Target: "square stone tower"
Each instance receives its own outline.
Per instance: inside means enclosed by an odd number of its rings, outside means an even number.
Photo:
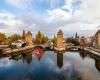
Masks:
[[[57,34],[57,43],[56,47],[58,51],[60,51],[65,50],[64,41],[63,34],[62,30],[59,30]]]
[[[96,40],[95,38],[96,42],[95,40],[96,44],[96,48],[100,49],[100,30],[98,30],[95,36]]]
[[[25,35],[25,41],[29,44],[27,45],[32,46],[33,45],[32,38],[32,34],[29,30]]]

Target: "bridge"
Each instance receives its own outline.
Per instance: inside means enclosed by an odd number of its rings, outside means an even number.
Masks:
[[[85,47],[93,47],[97,49],[100,49],[100,30],[98,30],[91,38],[91,42],[89,44],[86,39],[87,38],[82,37],[80,40],[80,46]]]
[[[0,49],[8,48],[10,46],[8,45],[0,45]]]
[[[70,49],[79,49],[79,48],[83,48],[84,50],[90,51],[90,50],[86,49],[87,47],[91,47],[95,41],[96,46],[97,49],[100,49],[100,30],[97,31],[97,33],[93,36],[91,43],[89,43],[89,45],[87,45],[87,43],[86,43],[86,39],[84,38],[83,37],[80,39],[80,46],[73,46],[73,45],[64,45],[64,44],[63,42],[62,39],[60,39],[58,40],[58,48],[62,49],[62,48],[64,48],[64,50],[70,50]],[[27,46],[22,48],[17,48],[17,49],[7,49],[9,47],[9,45],[0,45],[0,49],[2,49],[2,51],[4,55],[13,54],[13,53],[23,53],[23,52],[30,52],[31,51],[34,50],[35,47],[41,47],[42,49],[44,49],[49,46],[48,45],[44,44],[43,45],[32,45],[32,46]],[[97,52],[98,50],[94,51]],[[54,48],[53,50],[55,50]],[[100,51],[98,53],[100,53]],[[60,40],[60,42],[59,41]],[[62,47],[62,46],[64,46]],[[62,38],[62,37],[61,37]],[[53,46],[54,47],[54,46]],[[6,48],[6,49],[5,49]],[[0,51],[1,52],[1,51]],[[95,54],[95,53],[94,54]]]
[[[22,53],[26,53],[31,52],[35,49],[33,48],[39,47],[44,50],[45,50],[46,46],[44,45],[34,45],[32,46],[28,46],[14,49],[9,48],[9,49],[5,47],[4,49],[0,49],[3,51],[0,51],[0,53],[1,53],[6,56],[8,56],[12,54],[13,55],[19,54]]]
[[[30,52],[33,50],[34,50],[34,46],[28,46],[20,48],[5,50],[7,49],[2,49],[2,53],[4,56],[8,56],[12,54],[12,55],[16,55],[17,54]]]
[[[95,55],[100,56],[100,30],[99,30],[92,36],[90,44],[89,42],[88,44],[85,38],[81,38],[80,43],[80,47],[81,45],[80,49],[81,48],[85,51]]]
[[[77,49],[77,50],[81,47],[79,46],[73,46],[65,45],[66,50]]]

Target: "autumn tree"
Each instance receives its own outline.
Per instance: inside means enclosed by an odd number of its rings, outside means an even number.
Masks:
[[[19,39],[23,39],[22,38],[21,36],[17,34],[14,34],[9,38],[13,41],[15,41]]]
[[[34,43],[39,45],[40,44],[46,43],[48,41],[48,37],[44,35],[44,34],[39,31],[36,35],[34,42]]]
[[[0,42],[4,42],[6,38],[6,35],[5,34],[0,32]]]
[[[77,46],[80,44],[78,40],[73,38],[67,38],[66,41],[66,43],[71,43]]]
[[[5,41],[5,45],[6,44],[10,45],[12,42],[13,41],[9,38],[8,37]]]
[[[42,43],[46,43],[48,40],[48,36],[44,36],[43,34]]]

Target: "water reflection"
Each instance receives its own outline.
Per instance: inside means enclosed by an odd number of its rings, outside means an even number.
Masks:
[[[63,53],[61,52],[62,53],[58,52],[57,55],[57,64],[60,69],[63,65]]]
[[[86,52],[82,51],[79,52],[81,58],[83,59],[87,57],[89,57],[95,60],[95,65],[96,69],[100,72],[100,57],[96,56],[97,55],[92,55]],[[19,55],[13,55],[8,59],[12,59],[18,61],[20,59],[24,60],[22,61],[24,62],[31,63],[32,59],[32,54],[30,53],[23,53]],[[61,52],[56,52],[57,56],[56,58],[57,64],[58,67],[61,68],[63,67],[63,54],[65,53]],[[40,60],[41,60],[41,58],[37,59]]]
[[[21,59],[24,61],[22,62],[25,62],[30,63],[32,60],[32,54],[30,53],[23,53],[19,55],[10,55],[12,56],[8,59],[12,59],[17,61]],[[57,65],[60,69],[63,65],[63,52],[56,52],[57,56],[56,58],[57,62]],[[42,58],[37,59],[40,61],[41,59]]]
[[[12,56],[8,59],[12,59],[18,61],[20,59],[22,59],[24,63],[25,60],[25,62],[30,63],[32,60],[32,54],[30,53],[21,53],[23,54],[15,55],[10,55]]]
[[[96,55],[89,53],[88,53],[84,51],[80,51],[79,53],[82,58],[84,59],[85,57],[89,57],[95,60],[95,65],[96,69],[100,72],[100,57]]]
[[[100,72],[100,60],[95,60],[95,65],[98,71]]]
[[[84,51],[80,51],[79,53],[82,59],[85,59],[83,58],[87,57],[87,55]]]
[[[31,53],[27,54],[29,53],[25,53],[21,54],[24,56],[22,56],[24,61],[25,60],[28,64],[29,63],[32,61],[32,54]]]
[[[82,66],[85,65],[85,66],[87,65],[82,62],[84,62],[86,57],[87,57],[91,58],[95,60],[95,66],[99,72],[100,70],[100,61],[98,56],[90,55],[89,53],[83,52],[77,53],[79,52],[73,53],[75,52],[68,52],[70,53],[66,52],[67,53],[59,52],[61,53],[57,52],[55,53],[52,51],[46,51],[45,53],[40,60],[36,60],[38,59],[33,55],[31,54],[33,53],[23,53],[19,55],[12,55],[8,58],[4,60],[5,61],[0,60],[0,65],[4,63],[2,62],[5,62],[4,66],[9,60],[10,65],[9,67],[5,67],[4,69],[4,67],[0,68],[0,80],[91,80],[89,79],[83,79],[83,77],[81,73],[79,72],[78,68],[76,68],[74,64],[78,65],[83,68],[84,71],[90,68],[89,66],[89,68]],[[100,80],[95,78],[96,79],[91,79],[94,80]],[[77,63],[78,61],[79,60],[80,63]],[[95,67],[92,64],[93,68]],[[90,75],[92,74],[90,73],[89,73]],[[88,63],[87,61],[86,63]],[[98,74],[97,72],[96,74]],[[87,75],[86,77],[88,77]]]
[[[55,54],[52,52],[48,52],[50,53],[45,53],[45,55],[40,59],[42,60],[38,60],[34,57],[33,57],[31,53],[23,53],[19,55],[14,55],[9,58],[10,60],[9,62],[13,60],[17,61],[17,64],[16,62],[11,64],[14,64],[8,68],[6,68],[6,72],[7,71],[6,73],[4,69],[2,70],[0,70],[0,80],[82,80],[81,76],[80,75],[76,69],[75,70],[74,66],[70,65],[65,67],[64,69],[60,67],[64,66],[63,65],[63,53],[56,53],[57,55],[57,57],[54,57]],[[56,58],[57,60],[57,64],[55,64],[56,62],[52,59]],[[26,64],[19,61],[22,60],[23,62],[27,62],[29,64]],[[62,69],[60,69],[55,65],[57,65]]]

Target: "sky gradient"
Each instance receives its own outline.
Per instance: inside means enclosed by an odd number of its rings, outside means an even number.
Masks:
[[[11,35],[14,33],[22,34],[22,30],[26,30],[26,31],[30,30],[33,34],[33,37],[37,31],[40,31],[47,35],[51,37],[53,37],[59,29],[62,29],[64,33],[64,36],[69,37],[70,37],[74,36],[77,31],[79,35],[84,36],[91,36],[100,28],[99,24],[100,26],[100,0],[0,0],[0,32],[3,32],[7,34],[7,35]]]

